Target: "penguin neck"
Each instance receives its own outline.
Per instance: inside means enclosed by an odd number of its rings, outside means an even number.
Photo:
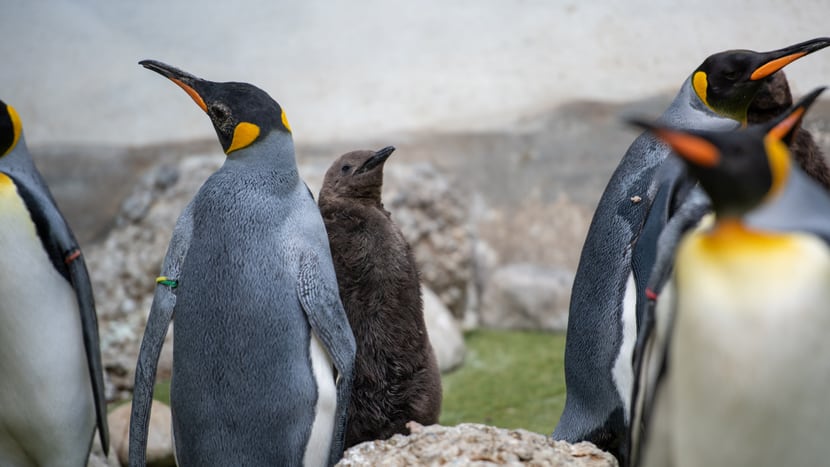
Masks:
[[[275,179],[281,184],[291,187],[300,182],[295,156],[293,140],[289,135],[276,131],[272,131],[267,136],[248,147],[235,151],[228,155],[223,165],[223,169],[230,171],[239,171],[250,176]]]
[[[40,176],[26,146],[25,137],[22,132],[14,148],[7,154],[0,158],[0,170],[11,175],[21,177],[28,177],[41,180]]]
[[[693,89],[691,76],[689,76],[683,84],[675,98],[669,107],[658,120],[660,123],[675,127],[702,130],[715,130],[720,131],[738,129],[742,123],[721,115],[715,112],[704,103]]]

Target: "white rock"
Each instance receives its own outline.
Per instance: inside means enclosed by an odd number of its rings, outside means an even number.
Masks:
[[[466,423],[451,427],[437,425],[423,426],[411,421],[408,425],[412,433],[406,436],[398,434],[387,440],[365,442],[348,449],[336,466],[343,467],[404,466],[441,466],[448,465],[485,467],[496,466],[595,467],[617,467],[618,463],[612,455],[600,450],[590,443],[584,442],[573,445],[563,441],[556,441],[546,436],[520,429],[510,430],[479,424]]]
[[[172,439],[172,417],[170,408],[162,402],[154,400],[152,406],[148,430],[147,453],[146,459],[148,466],[159,467],[175,467]],[[110,430],[110,450],[115,452],[121,465],[128,465],[129,431],[131,404],[126,402],[108,414],[108,422]]]
[[[446,307],[432,290],[423,285],[421,286],[424,308],[424,316],[430,341],[436,356],[439,367],[442,373],[455,369],[463,362],[466,350],[462,333],[458,324]]]
[[[564,331],[567,327],[568,306],[574,275],[571,271],[559,268],[544,267],[527,263],[509,265],[496,269],[490,277],[484,294],[481,312],[481,322],[483,326],[504,329],[537,329],[553,331]]]

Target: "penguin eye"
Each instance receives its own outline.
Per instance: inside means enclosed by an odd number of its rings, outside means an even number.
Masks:
[[[225,106],[216,104],[210,108],[210,112],[214,119],[219,122],[226,122],[229,118],[229,111]]]
[[[345,174],[349,172],[351,168],[351,166],[349,165],[343,165],[341,168],[341,173]]]
[[[737,71],[725,71],[724,76],[727,80],[732,81],[736,81],[739,77],[741,72]]]

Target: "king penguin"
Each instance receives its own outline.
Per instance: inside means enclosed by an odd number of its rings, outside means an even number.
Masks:
[[[0,101],[0,245],[4,252],[0,265],[0,465],[20,467],[33,466],[86,466],[96,426],[104,452],[108,452],[108,435],[106,405],[96,312],[88,272],[79,246],[28,152],[23,135],[21,119],[13,107]]]
[[[679,244],[672,278],[660,293],[645,372],[655,383],[649,399],[643,403],[646,433],[633,454],[635,465],[669,467],[727,465],[738,466],[825,465],[830,452],[826,439],[830,429],[830,360],[830,343],[824,334],[830,323],[827,305],[830,301],[830,195],[793,161],[786,144],[809,106],[824,88],[812,92],[788,112],[772,122],[733,132],[691,131],[636,121],[672,146],[710,197],[714,213],[714,224],[688,232]]]
[[[649,133],[644,133],[632,143],[613,174],[597,206],[582,251],[571,294],[565,354],[566,404],[552,437],[571,442],[587,440],[608,451],[625,463],[634,377],[632,362],[639,325],[647,303],[646,289],[657,255],[657,240],[670,218],[681,210],[692,211],[688,218],[697,218],[709,208],[705,196],[693,196],[695,181],[682,175],[677,163],[663,164],[669,152],[668,146]],[[717,130],[735,129],[746,122],[748,108],[754,96],[770,76],[791,62],[830,45],[830,38],[818,38],[770,52],[731,50],[711,55],[686,79],[672,103],[659,119],[661,123],[678,127]]]
[[[328,233],[341,295],[357,344],[353,389],[346,434],[346,447],[370,440],[386,439],[397,433],[407,434],[406,423],[412,421],[425,425],[437,424],[441,410],[442,392],[440,372],[425,326],[418,268],[410,246],[382,203],[381,192],[384,164],[395,148],[390,146],[377,151],[353,151],[338,158],[326,172],[319,197],[319,205]]]
[[[176,83],[208,114],[227,157],[221,167],[206,180],[178,219],[163,264],[139,354],[130,427],[130,466],[144,466],[150,405],[158,357],[171,317],[175,316],[173,371],[170,394],[175,452],[178,466],[239,465],[331,466],[342,457],[344,432],[352,382],[355,342],[340,299],[325,227],[314,199],[298,173],[291,130],[284,111],[266,92],[248,83],[208,81],[151,59],[139,63]]]

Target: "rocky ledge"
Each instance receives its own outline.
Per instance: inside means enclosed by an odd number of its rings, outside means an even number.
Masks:
[[[476,467],[494,466],[597,467],[617,467],[618,463],[614,457],[588,442],[573,444],[554,440],[546,436],[520,429],[508,430],[480,424],[466,423],[451,427],[438,425],[424,426],[411,421],[408,425],[411,435],[396,435],[387,440],[361,443],[349,449],[336,467],[366,467],[383,465],[391,467],[460,465]]]

